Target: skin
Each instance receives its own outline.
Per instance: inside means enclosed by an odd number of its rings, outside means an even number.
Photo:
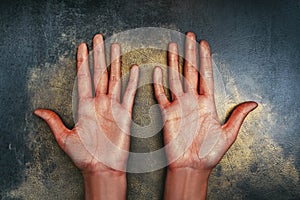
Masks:
[[[78,106],[77,121],[72,131],[66,128],[57,114],[50,110],[42,109],[35,110],[35,114],[45,120],[50,127],[59,145],[81,171],[83,175],[85,187],[85,199],[126,199],[126,165],[128,156],[130,141],[130,127],[133,103],[137,87],[139,72],[137,66],[132,66],[130,73],[130,78],[121,103],[120,99],[121,87],[121,83],[120,79],[121,75],[120,46],[117,44],[112,44],[111,49],[111,70],[109,78],[106,66],[103,38],[100,34],[95,36],[93,40],[94,60],[94,75],[92,78],[89,70],[87,45],[83,43],[79,45],[77,55],[78,96],[79,100]],[[92,87],[93,83],[95,88],[95,93],[93,96]]]
[[[237,138],[238,132],[247,114],[257,107],[257,102],[245,102],[238,105],[233,111],[230,117],[224,125],[220,124],[217,114],[214,98],[214,86],[211,55],[209,46],[206,41],[202,41],[198,44],[194,33],[188,32],[186,35],[184,71],[184,82],[183,85],[179,73],[178,56],[178,52],[176,43],[170,43],[169,46],[168,58],[169,82],[171,92],[172,100],[168,100],[162,85],[162,70],[158,67],[155,68],[154,75],[154,88],[156,98],[161,108],[164,124],[164,139],[166,147],[166,152],[169,163],[166,180],[164,198],[173,200],[180,199],[205,199],[207,191],[208,179],[212,170],[219,162]],[[197,62],[197,56],[199,56],[200,71]],[[199,44],[199,52],[196,50]]]
[[[179,72],[177,47],[175,43],[170,43],[168,56],[169,68],[169,81],[172,94],[172,101],[168,100],[162,85],[162,70],[156,66],[154,73],[154,83],[155,95],[161,107],[164,124],[164,138],[166,146],[166,152],[169,162],[165,187],[165,199],[206,199],[208,178],[212,170],[219,162],[235,140],[239,130],[247,114],[257,107],[257,102],[244,102],[236,107],[228,121],[223,125],[219,123],[214,100],[214,88],[211,55],[207,41],[201,41],[199,46],[200,52],[197,52],[196,36],[189,31],[186,38],[184,73],[184,83],[182,88]],[[139,73],[137,65],[131,68],[130,77],[122,102],[120,97],[121,85],[121,78],[120,46],[114,43],[111,47],[111,71],[109,76],[106,67],[103,39],[102,35],[96,35],[93,40],[94,58],[94,77],[90,74],[88,62],[88,52],[86,44],[79,45],[77,56],[78,92],[79,101],[78,105],[77,122],[72,130],[66,128],[57,114],[50,110],[44,109],[35,109],[35,114],[45,120],[50,127],[59,145],[81,171],[84,179],[86,199],[126,199],[126,170],[130,141],[130,126],[134,97],[136,92]],[[200,79],[198,75],[197,54],[200,58]],[[92,91],[92,84],[95,88],[95,95]]]

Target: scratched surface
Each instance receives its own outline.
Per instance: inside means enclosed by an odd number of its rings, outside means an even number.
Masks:
[[[216,87],[216,99],[220,120],[224,121],[227,115],[237,103],[248,100],[256,100],[260,106],[246,119],[236,142],[213,172],[209,182],[208,199],[300,199],[300,125],[300,87],[300,1],[267,1],[261,2],[216,0],[212,1],[159,1],[155,3],[151,1],[119,1],[115,3],[108,1],[33,1],[25,2],[21,1],[3,1],[0,5],[0,67],[0,199],[83,199],[82,177],[70,160],[58,147],[47,125],[32,114],[33,109],[42,107],[54,110],[62,117],[66,125],[70,128],[74,125],[72,114],[72,99],[74,82],[76,74],[75,60],[76,48],[79,43],[85,41],[91,48],[91,40],[96,33],[103,33],[107,39],[115,33],[134,28],[151,26],[168,28],[182,32],[194,31],[200,39],[204,38],[209,41],[213,53]],[[128,174],[128,199],[162,199],[165,173],[165,168],[151,173]],[[144,49],[126,53],[122,58],[123,64],[122,72],[126,74],[131,64],[145,65],[141,74],[141,82],[151,79],[153,66],[146,64],[155,62],[166,65],[166,52],[152,49]],[[136,99],[133,118],[134,122],[142,126],[147,126],[153,119],[149,109],[155,103],[152,86],[146,84],[139,88]],[[160,133],[145,139],[131,138],[131,152],[149,152],[163,147],[162,135]],[[127,80],[125,75],[123,80],[124,86]],[[155,115],[159,122],[160,115]]]

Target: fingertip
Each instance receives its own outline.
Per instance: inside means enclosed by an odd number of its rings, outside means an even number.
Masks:
[[[161,72],[162,72],[162,71],[161,67],[157,66],[155,66],[154,71]]]
[[[81,53],[85,53],[87,50],[87,44],[85,43],[80,43],[78,47],[78,52]]]
[[[188,62],[192,60],[196,59],[196,51],[197,47],[196,36],[193,32],[187,32],[186,35],[185,43],[186,57],[189,58],[187,62]],[[193,53],[189,52],[192,51]],[[195,61],[192,62],[195,63]]]
[[[162,76],[162,71],[161,67],[157,66],[155,66],[154,70],[154,74],[153,74],[155,82],[159,82],[157,81],[160,80]]]
[[[210,52],[210,47],[207,41],[205,40],[201,40],[199,46],[200,44],[200,55],[203,57],[209,57],[211,53]]]
[[[209,44],[208,44],[207,40],[204,39],[200,41],[200,46],[207,49],[209,48]]]
[[[250,101],[251,105],[252,103],[253,109],[253,110],[257,108],[258,107],[258,103],[254,101]]]
[[[42,110],[43,109],[36,109],[36,111],[35,109],[33,113],[38,116],[41,116]]]
[[[173,42],[171,42],[170,44],[169,42],[168,51],[172,53],[177,53],[177,49],[178,49],[177,43]]]
[[[134,76],[132,77],[137,78],[139,75],[139,67],[135,64],[131,66],[130,69],[130,76]]]
[[[248,102],[243,102],[240,106],[242,107],[240,108],[246,109],[247,114],[248,113],[254,110],[258,107],[258,103],[254,101],[246,101]]]
[[[34,112],[34,114],[43,119],[47,121],[48,120],[52,118],[56,117],[56,113],[50,110],[46,109],[36,109]]]
[[[47,113],[48,114],[53,112],[51,110],[43,109],[36,109],[35,111],[34,109],[34,114],[40,117],[44,117]]]
[[[86,59],[87,55],[87,47],[86,43],[82,43],[78,46],[77,57],[77,62],[80,63],[81,63]]]
[[[249,101],[251,102],[248,102],[249,108],[250,106],[250,111],[248,112],[251,112],[255,110],[258,106],[258,103],[253,101]]]
[[[96,43],[103,42],[103,35],[101,34],[96,34],[93,39],[93,42]]]
[[[191,32],[187,32],[186,34],[186,38],[187,37],[193,40],[196,40],[196,36],[195,33]]]
[[[103,41],[103,35],[101,34],[96,34],[93,39],[93,48],[96,48],[99,44],[103,43],[104,39]]]
[[[134,64],[130,67],[130,71],[133,73],[137,73],[139,70],[139,69],[138,65]]]
[[[254,101],[249,101],[245,103],[249,103],[247,104],[252,105],[250,106],[254,108],[252,109],[256,109],[258,107],[258,103]]]

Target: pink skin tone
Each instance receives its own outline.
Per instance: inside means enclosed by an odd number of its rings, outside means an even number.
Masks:
[[[104,47],[102,35],[96,35],[93,40],[94,60],[94,77],[92,78],[89,70],[88,59],[88,52],[86,44],[82,44],[78,46],[77,61],[78,91],[79,104],[78,105],[77,122],[72,130],[67,129],[62,122],[57,114],[50,110],[42,109],[35,110],[35,114],[44,119],[50,127],[59,145],[73,161],[76,166],[80,169],[83,175],[85,184],[85,193],[86,199],[126,199],[126,167],[130,142],[130,128],[132,109],[133,103],[138,81],[139,71],[137,66],[132,66],[130,73],[130,78],[122,102],[120,102],[121,80],[120,46],[116,44],[111,45],[111,72],[109,78],[106,66]],[[92,81],[94,81],[95,89],[95,95],[92,94]],[[115,108],[118,114],[112,114]]]
[[[161,108],[164,122],[164,139],[166,144],[172,144],[167,146],[166,153],[169,161],[172,161],[168,167],[165,188],[165,199],[206,199],[208,178],[211,172],[234,142],[241,126],[248,113],[257,107],[257,102],[244,102],[236,107],[228,121],[223,126],[219,123],[214,100],[214,88],[211,55],[207,41],[200,41],[200,53],[197,52],[196,37],[191,31],[187,35],[185,51],[187,60],[184,65],[184,88],[182,86],[178,70],[178,64],[177,47],[175,43],[170,43],[168,56],[169,68],[169,81],[172,94],[172,101],[168,100],[162,86],[162,73],[160,68],[156,67],[154,73],[154,83],[155,95]],[[103,39],[102,35],[96,35],[93,40],[94,60],[94,77],[91,77],[88,64],[88,52],[86,44],[79,45],[77,57],[78,91],[79,102],[78,106],[77,121],[72,131],[66,128],[57,114],[50,110],[42,109],[35,110],[35,114],[44,119],[50,127],[59,145],[82,172],[85,185],[85,199],[126,199],[126,170],[130,141],[130,126],[133,102],[137,87],[139,73],[137,65],[132,66],[129,81],[122,100],[120,96],[121,86],[121,75],[120,46],[116,44],[111,45],[111,71],[109,76],[106,67]],[[200,79],[198,73],[197,57],[199,53],[200,59]],[[95,87],[95,95],[92,94],[92,83]],[[190,143],[183,138],[191,138]],[[206,140],[211,140],[214,142],[205,143]],[[217,138],[209,136],[218,134]]]
[[[176,137],[183,136],[178,143],[173,143],[166,148],[166,153],[169,160],[177,159],[168,166],[165,187],[165,199],[206,199],[208,178],[212,170],[219,162],[236,139],[239,130],[247,114],[257,107],[257,103],[253,102],[245,102],[237,106],[226,123],[222,126],[218,119],[214,98],[214,87],[211,55],[209,46],[206,41],[201,41],[199,45],[199,53],[198,53],[195,33],[188,32],[186,36],[185,52],[186,58],[184,65],[184,83],[182,88],[182,82],[179,73],[177,46],[175,43],[170,43],[168,56],[169,74],[169,82],[173,101],[169,101],[162,86],[162,72],[160,68],[156,67],[154,73],[154,84],[155,94],[162,111],[164,123],[164,137],[165,145],[174,140]],[[184,137],[192,137],[191,144],[185,147],[185,151],[182,153],[182,146],[186,145]],[[209,138],[214,142],[204,144],[204,140],[208,138],[211,133],[220,137],[214,138]],[[198,70],[197,60],[198,54],[200,58],[200,70]],[[185,130],[193,130],[194,134],[189,133]],[[198,81],[198,71],[200,72],[200,77]],[[204,154],[201,149],[205,149]]]

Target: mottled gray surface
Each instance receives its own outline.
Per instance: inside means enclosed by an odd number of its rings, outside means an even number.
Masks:
[[[81,175],[68,158],[58,147],[47,125],[32,114],[33,108],[44,107],[52,109],[59,113],[68,127],[73,127],[72,108],[72,94],[75,75],[75,56],[77,44],[84,41],[91,47],[91,40],[96,33],[103,33],[107,39],[115,33],[130,29],[149,26],[170,28],[181,32],[192,31],[196,33],[199,39],[209,40],[219,74],[218,78],[224,82],[224,93],[219,93],[216,97],[218,109],[223,115],[228,114],[235,104],[248,100],[256,100],[260,107],[248,117],[236,142],[213,172],[210,179],[208,199],[300,199],[300,193],[300,130],[300,105],[299,101],[300,95],[299,83],[300,77],[300,1],[225,1],[220,0],[206,1],[199,0],[177,1],[75,1],[13,1],[3,0],[0,4],[0,110],[0,196],[4,199],[83,199],[83,189]],[[128,174],[128,199],[162,199],[165,170],[163,169],[152,173],[140,174]],[[146,126],[149,122],[148,109],[155,102],[151,85],[140,88],[135,108],[134,121]],[[142,63],[152,59],[163,62],[165,57],[164,52],[142,51],[124,56],[125,72],[132,62]],[[132,151],[151,151],[162,146],[162,137],[158,134],[148,139],[132,139]],[[151,72],[145,72],[144,77],[152,76]]]

